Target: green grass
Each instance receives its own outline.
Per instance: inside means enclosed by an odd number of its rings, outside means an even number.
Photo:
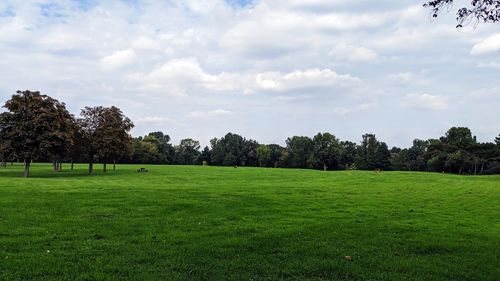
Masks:
[[[306,170],[179,166],[148,166],[150,173],[136,173],[137,166],[123,165],[105,175],[86,176],[84,165],[79,165],[75,172],[52,173],[50,165],[33,166],[32,178],[22,179],[22,167],[17,166],[0,169],[0,280],[318,280],[500,280],[500,176],[475,177],[428,173],[343,171],[329,172]],[[344,256],[353,256],[353,261],[346,260]]]

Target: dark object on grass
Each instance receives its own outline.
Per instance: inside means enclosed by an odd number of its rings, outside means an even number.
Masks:
[[[141,168],[136,171],[138,172],[150,172],[145,168]]]

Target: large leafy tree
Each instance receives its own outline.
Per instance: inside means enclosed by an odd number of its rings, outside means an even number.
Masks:
[[[362,136],[362,140],[361,144],[357,148],[356,155],[356,159],[355,163],[357,168],[363,170],[369,170],[375,168],[375,154],[379,145],[379,143],[374,134],[366,134]]]
[[[376,149],[374,157],[373,163],[371,164],[373,168],[378,169],[386,170],[390,168],[390,163],[391,155],[387,145],[385,142],[380,142]]]
[[[261,145],[258,146],[256,152],[257,154],[258,164],[260,167],[264,167],[268,166],[268,164],[271,158],[271,152],[270,148],[266,145],[261,144]]]
[[[55,103],[55,115],[52,124],[52,129],[49,148],[47,149],[48,155],[53,161],[55,171],[61,171],[62,167],[62,162],[66,157],[71,156],[72,149],[75,147],[75,143],[77,128],[76,121],[73,115],[66,110],[64,103]]]
[[[306,136],[294,136],[287,139],[286,142],[286,152],[284,155],[283,160],[288,167],[295,168],[308,168],[312,166],[311,159],[313,155],[314,147],[314,143],[312,139]]]
[[[477,22],[490,23],[500,22],[500,0],[470,0],[468,5],[462,6],[458,8],[456,15],[458,23],[457,26],[459,28],[471,21],[474,20]],[[424,7],[431,9],[431,13],[433,17],[437,17],[443,10],[446,11],[450,10],[453,5],[458,1],[455,0],[435,0],[431,1],[427,1],[424,5]]]
[[[313,161],[315,166],[319,168],[319,165],[325,171],[328,169],[333,169],[337,167],[340,159],[340,147],[339,140],[333,135],[329,133],[318,133],[313,139],[314,146],[313,151]]]
[[[341,141],[340,144],[341,151],[340,152],[340,165],[345,169],[349,169],[354,167],[355,165],[356,153],[356,143],[348,141]]]
[[[29,178],[30,172],[30,167],[32,160],[53,153],[62,154],[71,144],[70,136],[72,117],[67,111],[64,104],[46,95],[43,95],[39,92],[27,91],[19,91],[9,100],[5,103],[4,107],[8,110],[0,115],[1,122],[2,139],[8,141],[8,146],[15,152],[17,156],[23,159],[25,164],[24,176]]]
[[[175,163],[185,165],[194,165],[197,160],[200,154],[200,145],[199,141],[191,139],[192,138],[188,138],[180,141],[179,145],[175,146]]]

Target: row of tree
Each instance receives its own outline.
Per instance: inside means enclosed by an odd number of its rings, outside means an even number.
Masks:
[[[3,105],[7,112],[0,113],[0,154],[1,166],[6,166],[7,160],[19,159],[24,161],[24,176],[29,177],[32,160],[43,161],[51,161],[55,171],[62,171],[62,161],[87,161],[89,165],[89,173],[93,174],[93,162],[98,161],[103,163],[103,169],[106,173],[106,165],[108,161],[129,156],[132,150],[129,132],[134,124],[116,107],[85,107],[77,118],[68,112],[65,105],[57,100],[39,92],[25,91],[19,91]]]
[[[154,132],[142,137],[133,138],[128,134],[134,124],[116,107],[85,107],[77,118],[69,113],[64,103],[38,92],[20,91],[4,104],[6,111],[0,114],[0,165],[5,167],[8,160],[23,159],[25,166],[24,176],[28,178],[31,161],[52,161],[55,171],[61,171],[63,161],[71,162],[71,170],[74,162],[87,162],[89,174],[93,174],[93,163],[98,162],[104,163],[102,171],[106,172],[108,162],[193,165],[244,166],[295,168],[306,168],[328,170],[355,169],[366,170],[397,170],[446,172],[462,174],[483,174],[500,173],[500,136],[493,142],[479,143],[468,128],[454,127],[448,130],[440,139],[414,140],[412,147],[403,149],[396,147],[389,149],[386,143],[379,141],[374,134],[364,134],[359,144],[348,141],[341,141],[331,133],[319,133],[312,138],[305,136],[294,136],[287,139],[284,147],[277,144],[260,144],[254,140],[245,138],[237,134],[229,133],[221,138],[215,138],[210,141],[210,145],[201,149],[199,142],[190,138],[181,140],[178,145],[170,144],[170,137],[162,132]]]
[[[364,134],[359,145],[353,142],[340,140],[330,133],[319,133],[312,138],[305,136],[294,136],[287,139],[284,147],[277,144],[259,144],[256,140],[247,139],[237,134],[229,133],[221,138],[215,138],[210,141],[210,145],[200,150],[199,142],[192,139],[184,139],[177,145],[170,144],[170,137],[161,132],[156,132],[133,139],[133,151],[130,161],[134,163],[178,164],[198,165],[203,164],[221,166],[248,166],[294,168],[305,168],[329,170],[357,169],[362,170],[394,170],[446,172],[462,174],[485,174],[500,173],[500,135],[494,142],[479,143],[468,128],[460,127],[453,127],[447,131],[445,135],[437,139],[421,140],[417,139],[413,141],[412,147],[403,149],[396,147],[389,149],[386,143],[379,141],[374,134]]]

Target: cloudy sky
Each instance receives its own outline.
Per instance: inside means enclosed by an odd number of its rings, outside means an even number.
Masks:
[[[440,137],[450,126],[469,126],[481,141],[491,141],[500,131],[500,25],[480,25],[475,28],[455,29],[454,11],[432,21],[418,0],[206,0],[162,1],[157,0],[97,1],[1,0],[0,5],[0,98],[3,102],[19,89],[38,90],[67,103],[70,110],[76,114],[86,105],[117,105],[135,122],[134,136],[161,129],[173,137],[174,143],[185,137],[194,137],[206,145],[211,137],[219,137],[230,131],[267,143],[283,143],[287,136],[312,134],[328,131],[343,139],[359,141],[363,133],[372,132],[390,145],[408,146],[414,138]]]

